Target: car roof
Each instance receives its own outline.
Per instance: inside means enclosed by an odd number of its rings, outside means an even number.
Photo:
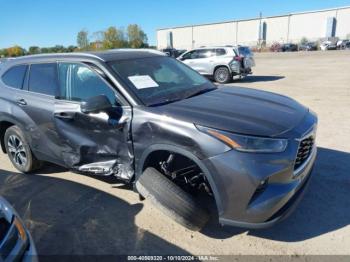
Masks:
[[[160,56],[165,56],[165,54],[159,51],[151,49],[113,49],[113,50],[93,52],[85,52],[63,53],[55,53],[45,54],[31,55],[19,57],[5,62],[11,64],[30,63],[35,62],[39,62],[44,60],[48,61],[52,60],[53,61],[59,59],[75,59],[84,61],[89,60],[93,60],[103,62],[107,62],[111,61],[141,58]]]
[[[198,48],[194,48],[193,50],[209,49],[222,49],[220,48],[227,49],[236,48],[239,46],[202,46]]]

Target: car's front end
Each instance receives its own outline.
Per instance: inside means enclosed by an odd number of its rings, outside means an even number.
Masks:
[[[252,228],[266,227],[279,221],[289,213],[301,197],[308,182],[315,161],[317,148],[315,143],[317,124],[317,115],[297,102],[287,97],[254,89],[231,87],[219,87],[218,89],[195,97],[163,106],[159,110],[168,116],[188,122],[194,123],[198,132],[192,135],[193,145],[203,145],[203,134],[207,134],[206,147],[214,149],[206,157],[198,156],[205,169],[201,167],[208,179],[217,207],[220,223],[224,224]],[[218,153],[217,149],[220,144],[227,146]],[[193,151],[198,153],[198,146],[193,146]],[[217,143],[212,143],[215,138]]]
[[[31,262],[29,261],[37,262],[37,254],[34,243],[31,236],[28,231],[25,227],[22,221],[16,212],[11,206],[4,198],[0,197],[0,261],[18,261]]]
[[[110,64],[115,72],[125,81],[129,81],[129,87],[145,104],[134,108],[133,115],[133,135],[136,169],[136,180],[143,175],[143,171],[150,165],[171,178],[175,182],[180,179],[179,185],[187,185],[196,189],[201,188],[215,198],[220,224],[256,228],[269,226],[285,217],[301,197],[308,182],[316,156],[316,143],[317,115],[296,101],[285,96],[255,89],[237,87],[215,86],[195,72],[181,63],[167,57],[152,57],[139,60],[137,64],[132,61],[114,62]],[[187,159],[178,164],[178,169],[171,170],[172,163],[176,162],[173,154],[178,154],[181,159]],[[135,74],[142,76],[142,82],[132,82]],[[123,68],[129,68],[133,64],[134,72],[124,72]],[[172,72],[173,78],[163,75],[166,72]],[[192,173],[188,174],[188,168]]]
[[[309,181],[317,153],[317,148],[315,143],[317,123],[317,118],[313,113],[309,113],[300,124],[279,138],[267,138],[246,136],[245,140],[252,139],[251,145],[256,144],[256,149],[251,146],[247,150],[236,148],[234,144],[231,151],[203,160],[210,173],[214,174],[214,178],[220,204],[219,211],[219,219],[221,224],[252,228],[261,228],[270,226],[286,217],[293,209],[301,198]],[[222,141],[230,144],[229,140],[225,141],[224,136],[233,141],[238,136],[219,131]],[[276,148],[269,148],[274,144]]]

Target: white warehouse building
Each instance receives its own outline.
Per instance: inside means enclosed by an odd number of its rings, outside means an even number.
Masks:
[[[178,27],[157,29],[157,49],[163,49],[169,47],[173,47],[179,49],[190,49],[202,46],[221,45],[233,45],[238,44],[252,46],[256,46],[263,41],[268,46],[275,42],[284,43],[288,42],[299,43],[301,39],[305,37],[311,41],[315,41],[327,38],[336,37],[343,39],[349,36],[350,32],[350,6],[342,7],[330,9],[296,13],[286,15],[266,17],[207,24],[193,25]]]

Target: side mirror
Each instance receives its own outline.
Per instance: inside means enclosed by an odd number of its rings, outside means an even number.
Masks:
[[[92,97],[82,102],[81,107],[81,111],[86,114],[93,113],[97,113],[104,112],[112,108],[112,105],[109,100],[105,95],[100,95],[98,96]]]

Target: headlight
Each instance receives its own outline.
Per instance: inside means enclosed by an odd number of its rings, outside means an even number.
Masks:
[[[200,126],[196,126],[199,130],[209,135],[218,139],[231,147],[236,150],[246,152],[271,153],[277,152],[281,152],[285,151],[288,143],[287,139],[279,139],[267,138],[255,137],[251,136],[239,135],[219,130],[217,130]]]

